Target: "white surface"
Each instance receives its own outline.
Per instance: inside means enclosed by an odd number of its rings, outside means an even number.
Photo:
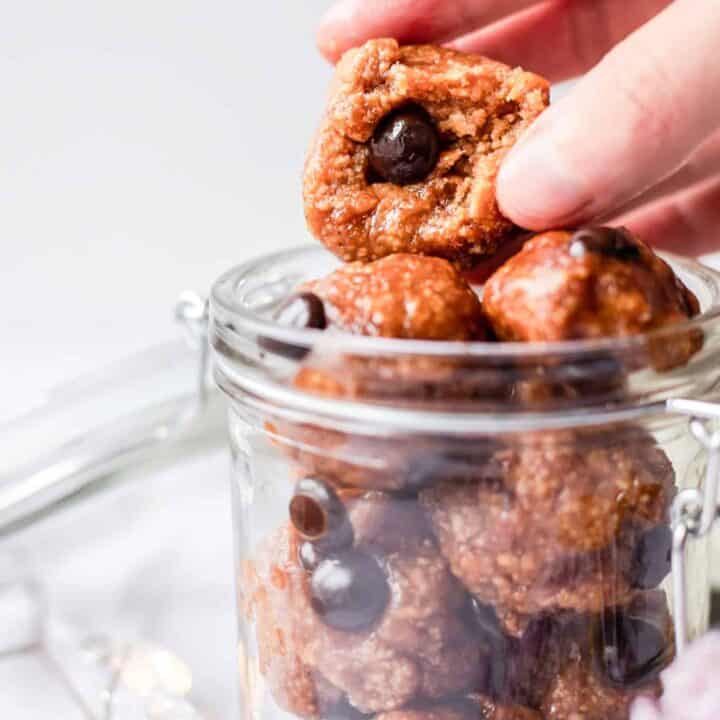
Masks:
[[[60,512],[0,545],[0,550],[11,554],[22,548],[23,566],[34,576],[43,578],[51,626],[43,633],[54,640],[58,623],[69,627],[78,647],[86,637],[106,637],[124,642],[140,640],[158,644],[188,663],[193,675],[192,700],[206,711],[208,720],[235,718],[236,698],[235,620],[227,452],[213,445],[201,445],[184,463],[167,463],[136,469],[115,487]],[[0,719],[37,720],[83,717],[73,703],[55,668],[38,653],[0,660]],[[90,708],[102,708],[102,675],[93,683],[91,669],[80,662],[80,653],[65,652],[76,643],[51,643],[52,652]],[[147,720],[144,715],[126,715],[119,711],[112,720]],[[11,620],[0,603],[0,624]]]

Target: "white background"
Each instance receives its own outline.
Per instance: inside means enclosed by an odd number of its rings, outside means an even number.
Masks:
[[[177,334],[171,322],[172,303],[184,288],[206,291],[217,274],[253,254],[306,241],[301,204],[300,177],[305,147],[318,119],[330,70],[314,51],[313,28],[330,0],[0,0],[0,418],[36,402],[47,389]],[[127,532],[92,530],[102,507],[85,508],[65,548],[55,548],[52,524],[27,540],[43,568],[61,580],[57,593],[76,622],[140,616],[152,606],[152,631],[199,668],[204,703],[229,718],[234,670],[229,535],[224,459],[214,453],[188,469],[206,483],[201,501],[184,499],[172,513],[159,489],[141,498],[131,489],[103,500],[107,514],[122,512]],[[0,719],[33,720],[75,718],[38,665],[22,662],[0,676]],[[208,588],[208,598],[191,593],[189,577]]]
[[[330,70],[314,50],[314,27],[330,0],[122,0],[0,0],[0,348],[0,414],[42,389],[149,344],[173,332],[169,320],[174,299],[185,287],[204,291],[221,271],[254,253],[306,241],[299,185],[305,147],[318,119]]]

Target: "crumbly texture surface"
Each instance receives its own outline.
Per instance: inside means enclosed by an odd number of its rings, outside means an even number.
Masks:
[[[573,253],[575,233],[568,231],[553,231],[536,235],[525,244],[522,250],[498,269],[486,283],[483,296],[484,310],[497,337],[509,341],[555,341],[636,335],[667,327],[689,319],[699,312],[698,301],[667,264],[639,239],[625,234],[625,241],[636,249],[625,257],[589,250],[583,253]],[[669,369],[685,362],[698,349],[703,339],[696,333],[687,331],[664,339],[648,349],[652,364],[658,369]]]
[[[537,75],[484,58],[434,46],[401,46],[393,39],[379,39],[347,52],[338,65],[325,116],[307,158],[304,176],[305,215],[312,234],[345,261],[367,261],[399,252],[439,256],[467,267],[495,251],[502,242],[513,235],[515,228],[499,211],[495,196],[495,181],[500,162],[520,136],[549,103],[549,84]],[[394,110],[412,103],[427,111],[441,135],[441,151],[436,166],[425,180],[404,186],[372,180],[369,170],[369,142],[380,120]]]
[[[522,638],[510,653],[511,662],[509,684],[510,691],[523,702],[540,711],[544,720],[628,720],[631,704],[640,696],[654,697],[660,693],[659,667],[653,664],[640,670],[638,681],[629,685],[610,684],[599,666],[598,658],[604,651],[593,641],[594,629],[599,621],[599,615],[561,613],[553,615],[537,616]],[[673,655],[672,627],[666,598],[663,592],[654,591],[638,595],[631,603],[619,610],[653,624],[666,639],[666,663]]]
[[[451,264],[442,259],[400,253],[366,264],[358,262],[346,264],[325,278],[306,284],[304,289],[317,295],[323,301],[328,327],[358,335],[421,340],[454,340],[465,341],[486,339],[487,335],[479,299],[473,290]]]
[[[293,648],[303,664],[305,677],[317,675],[326,679],[355,709],[369,713],[398,709],[413,701],[442,698],[472,689],[479,671],[482,645],[468,628],[461,611],[465,602],[465,592],[450,572],[430,538],[416,539],[412,548],[406,543],[401,550],[388,546],[382,559],[390,590],[390,600],[380,621],[368,631],[346,632],[328,626],[319,618],[310,601],[308,574],[297,561],[297,542],[291,529],[286,527],[272,539],[271,564],[255,570],[262,596],[275,607],[274,624],[270,638],[292,636],[296,641]],[[298,683],[293,665],[282,663],[274,686],[281,697],[295,696]],[[259,642],[267,642],[268,633],[258,633]],[[274,656],[279,653],[273,648],[269,653]]]
[[[493,461],[479,468],[475,483],[447,481],[420,493],[441,548],[457,578],[481,601],[494,606],[507,631],[514,635],[523,631],[527,615],[564,609],[597,613],[609,604],[627,602],[634,594],[631,578],[633,549],[642,530],[664,523],[674,494],[674,473],[668,458],[648,439],[630,428],[604,441],[583,442],[574,435],[550,433],[496,453]]]
[[[277,533],[261,550],[254,563],[245,563],[241,586],[245,602],[244,613],[255,621],[256,627],[260,669],[274,699],[281,708],[300,717],[318,720],[326,709],[338,703],[342,697],[342,692],[331,684],[301,658],[301,640],[298,632],[299,628],[289,621],[292,612],[293,600],[297,590],[288,575],[288,568],[274,563],[278,558],[287,556],[290,551],[288,534]]]
[[[478,296],[451,264],[442,259],[403,254],[396,254],[368,264],[349,263],[322,279],[307,284],[302,288],[322,300],[329,332],[338,331],[357,335],[417,340],[468,341],[488,339],[488,332]],[[337,355],[318,353],[309,357],[295,378],[295,386],[313,394],[349,398],[443,401],[447,399],[469,397],[473,392],[466,381],[467,371],[463,363],[449,358],[413,355],[394,357]],[[487,382],[487,390],[497,392],[496,383]]]
[[[602,681],[586,662],[579,660],[571,660],[552,681],[541,707],[544,720],[627,720],[630,716],[630,707],[638,697],[656,697],[660,692],[660,686],[655,682],[648,687],[637,690],[623,690],[612,687]]]

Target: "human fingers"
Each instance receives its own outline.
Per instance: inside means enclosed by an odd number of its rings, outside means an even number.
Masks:
[[[634,233],[656,247],[673,251],[684,255],[695,256],[720,250],[720,178],[715,178],[690,189],[660,200],[648,206],[639,209],[630,214],[617,218],[617,223],[626,226]]]
[[[343,52],[370,39],[380,37],[393,37],[401,43],[441,42],[470,31],[534,4],[541,0],[339,0],[322,19],[317,36],[318,46],[323,55],[332,62],[337,61]]]
[[[546,0],[541,3],[498,22],[465,35],[451,42],[451,46],[463,51],[480,53],[511,65],[520,65],[540,74],[555,82],[578,76],[590,69],[613,47],[667,6],[671,0],[559,0]]]
[[[715,0],[676,0],[661,13],[618,46],[565,97],[545,112],[511,151],[500,169],[497,184],[498,201],[504,213],[522,227],[538,229],[576,224],[606,214],[657,183],[681,165],[704,139],[720,126],[720,103],[713,102],[720,92],[720,64],[707,62],[714,56],[720,29],[720,7]]]
[[[649,189],[618,209],[616,213],[628,213],[663,198],[693,187],[715,176],[720,177],[720,131],[717,131],[713,136],[703,143],[690,157],[687,162],[674,172]]]

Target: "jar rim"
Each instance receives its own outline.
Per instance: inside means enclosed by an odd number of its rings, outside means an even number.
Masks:
[[[313,279],[340,265],[323,247],[305,245],[256,257],[223,273],[213,286],[210,300],[211,340],[215,350],[217,382],[230,394],[243,397],[243,402],[263,411],[292,416],[294,422],[323,419],[328,423],[342,421],[397,428],[417,433],[431,430],[431,423],[443,423],[443,432],[452,425],[458,433],[496,431],[507,421],[509,427],[563,427],[623,421],[661,411],[669,397],[699,397],[716,387],[720,370],[720,273],[693,260],[669,253],[660,254],[701,298],[701,313],[690,320],[644,334],[624,337],[554,342],[474,342],[419,340],[362,336],[283,326],[272,319],[273,309],[303,281]],[[585,363],[589,369],[597,357],[641,357],[650,344],[668,342],[680,335],[698,330],[711,339],[687,365],[643,379],[645,386],[612,403],[598,401],[571,407],[479,407],[450,413],[441,407],[407,407],[393,400],[384,401],[323,397],[292,387],[289,371],[296,372],[301,362],[286,363],[284,379],[279,380],[263,347],[269,342],[311,351],[313,356],[348,356],[363,358],[395,358],[408,357],[464,359],[492,367],[523,363],[561,367]],[[423,414],[433,416],[430,422],[419,416]]]
[[[641,334],[616,337],[544,342],[470,341],[418,340],[353,335],[346,333],[332,333],[332,344],[334,349],[356,355],[411,355],[456,357],[461,356],[480,356],[484,358],[509,358],[527,357],[538,359],[544,356],[561,357],[567,355],[595,354],[599,351],[626,352],[634,347],[641,348],[648,344],[694,329],[700,329],[720,318],[720,272],[689,258],[668,252],[660,252],[660,256],[682,275],[697,277],[711,293],[712,302],[698,315],[686,321]],[[316,252],[327,253],[324,249],[308,244],[263,255],[236,266],[222,274],[214,284],[211,293],[211,310],[216,317],[221,310],[224,315],[231,316],[236,322],[230,333],[225,333],[225,341],[230,340],[239,327],[260,337],[310,348],[326,337],[322,330],[290,328],[263,316],[237,300],[238,284],[264,266],[273,265],[286,259],[304,257]]]

